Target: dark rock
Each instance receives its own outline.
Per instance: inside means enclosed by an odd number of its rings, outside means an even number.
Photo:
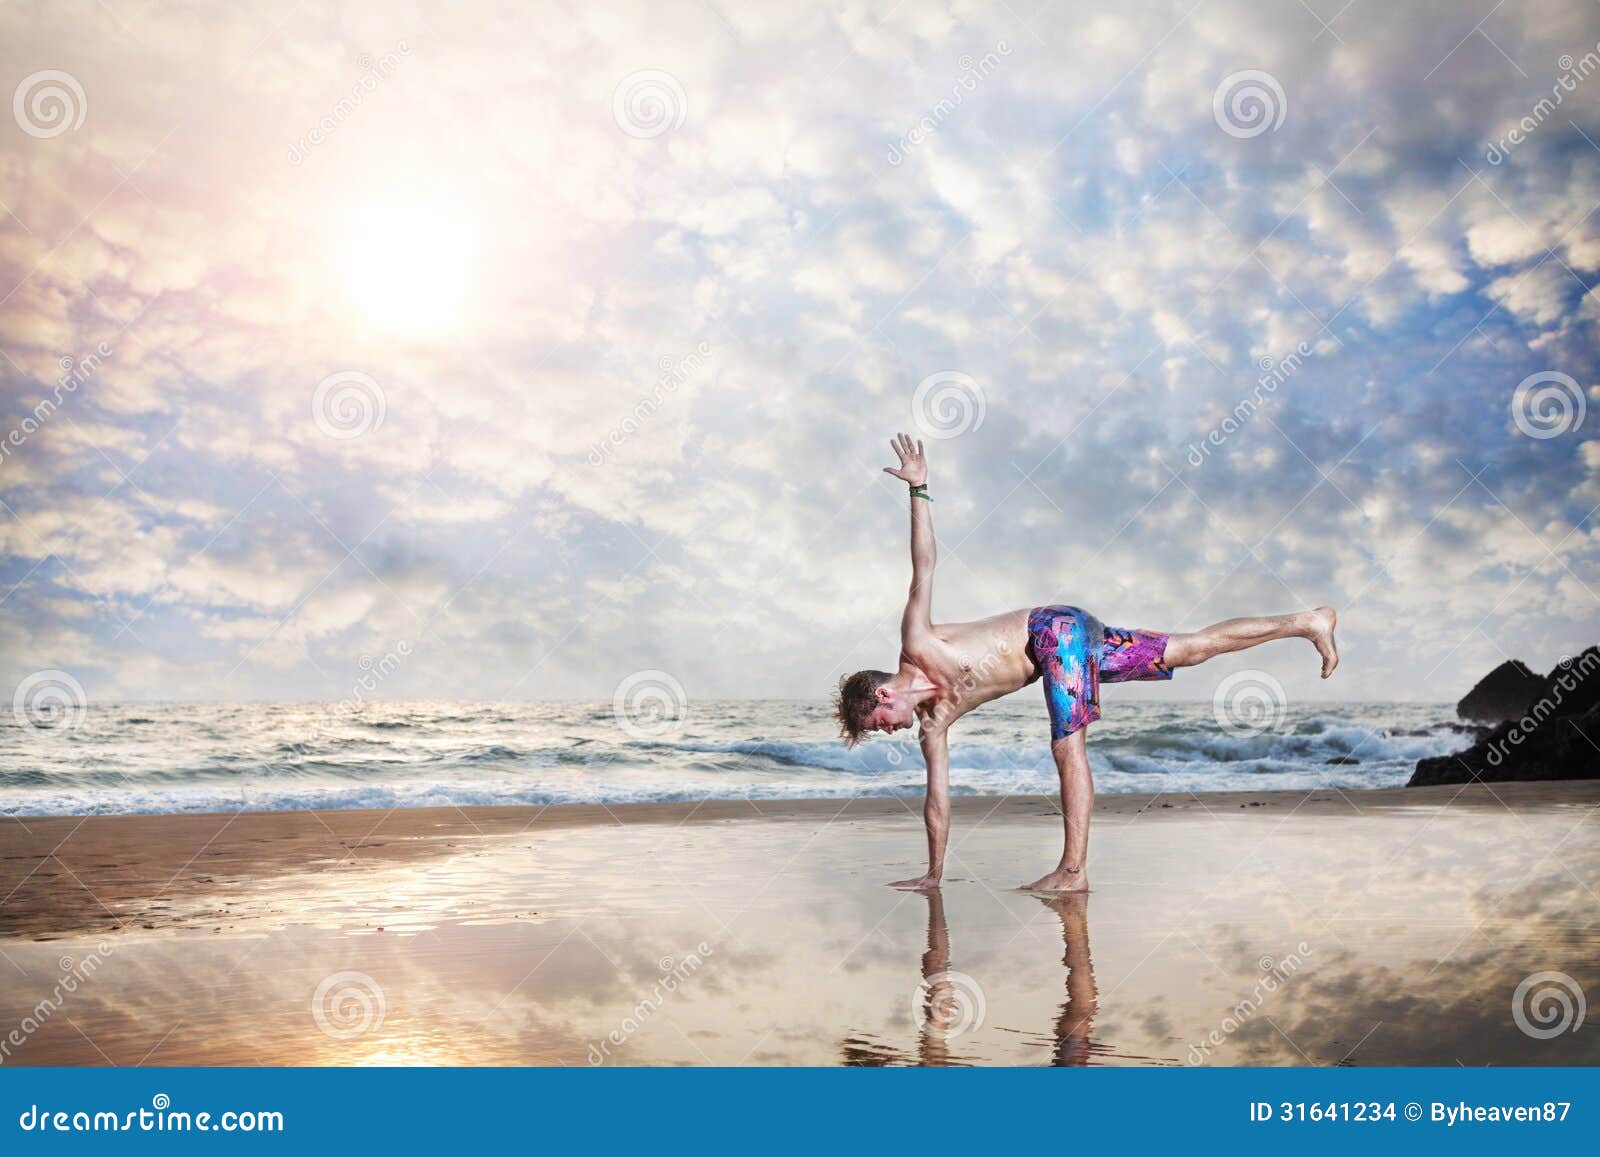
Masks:
[[[1339,755],[1328,758],[1325,763],[1329,765],[1357,765],[1361,763],[1360,759],[1345,755]]]
[[[1578,655],[1565,660],[1541,680],[1539,689],[1529,702],[1525,711],[1534,721],[1551,716],[1580,716],[1600,705],[1600,648],[1590,647]]]
[[[1542,689],[1544,681],[1519,660],[1508,660],[1497,667],[1477,683],[1457,704],[1457,713],[1461,718],[1495,723],[1520,715]]]
[[[1420,760],[1408,786],[1486,782],[1587,779],[1600,777],[1600,706],[1580,715],[1549,716],[1529,729],[1511,721],[1494,729],[1486,739],[1459,753]]]
[[[1513,716],[1492,729],[1479,729],[1474,745],[1456,754],[1419,760],[1408,786],[1462,783],[1600,778],[1600,648],[1591,647],[1564,661],[1543,678],[1536,677],[1537,686],[1527,702]],[[1460,709],[1465,715],[1469,700],[1513,664],[1507,663],[1496,669],[1462,703]]]

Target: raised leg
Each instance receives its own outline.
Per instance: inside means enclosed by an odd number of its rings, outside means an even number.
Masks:
[[[1337,623],[1337,614],[1333,607],[1324,606],[1312,610],[1275,616],[1238,618],[1222,621],[1195,632],[1170,635],[1162,661],[1169,667],[1194,666],[1218,655],[1250,648],[1273,640],[1287,638],[1306,638],[1312,642],[1322,659],[1321,677],[1329,678],[1339,661],[1334,634]]]
[[[1085,869],[1094,791],[1091,771],[1086,752],[1086,728],[1082,728],[1065,737],[1053,741],[1051,750],[1058,770],[1061,791],[1064,826],[1064,852],[1056,869],[1040,879],[1024,886],[1024,890],[1062,892],[1087,892],[1089,887]]]

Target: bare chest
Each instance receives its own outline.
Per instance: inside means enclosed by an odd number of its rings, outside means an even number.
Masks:
[[[1013,624],[1009,615],[978,622],[936,627],[924,670],[943,689],[985,699],[1008,693],[1025,684],[1033,665],[1026,653],[1025,618]]]

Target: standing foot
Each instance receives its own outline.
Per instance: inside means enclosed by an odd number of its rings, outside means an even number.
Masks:
[[[1059,868],[1051,873],[1029,884],[1022,886],[1021,891],[1068,893],[1086,893],[1090,890],[1086,874],[1081,868],[1075,871]]]
[[[1321,678],[1327,679],[1338,666],[1339,658],[1335,638],[1335,630],[1337,622],[1337,612],[1332,606],[1322,606],[1310,612],[1311,622],[1308,637],[1313,643],[1322,658]]]

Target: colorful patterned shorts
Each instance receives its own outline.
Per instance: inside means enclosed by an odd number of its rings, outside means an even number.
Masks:
[[[1171,679],[1173,670],[1162,661],[1169,635],[1159,632],[1105,627],[1095,616],[1075,606],[1049,606],[1034,608],[1029,614],[1027,652],[1041,675],[1050,718],[1052,739],[1062,738],[1099,719],[1099,682],[1110,682]]]

